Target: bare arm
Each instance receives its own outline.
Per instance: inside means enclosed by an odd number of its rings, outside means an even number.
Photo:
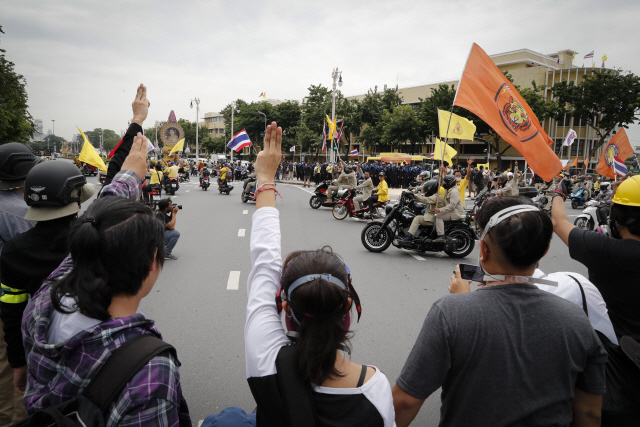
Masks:
[[[395,419],[397,427],[404,427],[410,425],[415,418],[422,406],[425,400],[418,399],[410,395],[403,390],[396,384],[392,389],[393,402],[395,411]]]
[[[258,186],[267,183],[272,182],[280,160],[281,153],[282,133],[282,129],[278,127],[276,122],[272,122],[272,124],[268,126],[265,134],[263,150],[258,154],[255,165]],[[275,207],[275,191],[262,191],[257,194],[256,201],[256,210],[265,207]],[[270,185],[262,188],[270,188],[273,186]]]
[[[468,165],[467,170],[467,172],[465,178],[468,181],[470,179],[471,171],[471,165],[474,161],[474,158],[471,158],[467,160]]]
[[[573,411],[573,420],[570,427],[600,427],[601,421],[602,395],[591,394],[576,388],[572,407]],[[394,404],[395,402],[395,394],[394,396]]]
[[[561,197],[555,197],[552,202],[551,216],[553,225],[554,231],[563,242],[568,246],[569,235],[571,231],[576,226],[569,222],[565,207],[564,202]]]
[[[171,230],[175,230],[177,211],[178,211],[177,207],[173,209],[173,212],[172,217],[170,221],[170,222],[165,225],[167,229]]]

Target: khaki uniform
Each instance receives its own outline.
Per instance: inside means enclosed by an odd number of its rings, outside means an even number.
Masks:
[[[342,171],[336,181],[336,185],[329,186],[327,190],[327,194],[328,194],[330,198],[333,198],[333,194],[338,191],[338,188],[341,187],[347,189],[351,189],[355,187],[357,183],[356,177],[354,172],[348,174]]]
[[[409,231],[410,235],[415,235],[418,229],[422,225],[432,225],[435,217],[435,211],[436,197],[437,199],[438,207],[442,208],[446,205],[443,196],[439,193],[434,194],[434,195],[427,197],[416,195],[416,199],[420,202],[426,204],[426,208],[424,216],[416,216],[412,221]]]
[[[466,214],[460,196],[460,194],[456,186],[454,186],[446,192],[447,205],[440,209],[440,213],[436,217],[436,229],[438,236],[444,235],[444,221],[457,220],[463,218]]]
[[[593,182],[590,180],[585,180],[583,187],[585,191],[584,199],[586,200],[590,199],[593,193]]]
[[[514,178],[508,181],[502,189],[497,190],[497,194],[498,194],[506,196],[515,196],[519,195],[516,178],[514,176]]]
[[[548,200],[546,206],[545,204],[545,209],[551,209],[552,202],[555,191],[558,187],[556,182],[554,180],[545,191],[545,196],[546,196]]]
[[[361,203],[369,198],[374,188],[371,178],[367,178],[362,184],[353,187],[357,189],[359,188],[363,190],[363,194],[357,196],[353,199],[355,211],[359,211],[361,207]]]

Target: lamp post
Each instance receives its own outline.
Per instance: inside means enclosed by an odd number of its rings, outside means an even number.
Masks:
[[[261,114],[264,116],[265,120],[265,134],[266,136],[267,123],[267,119],[266,114],[260,111],[257,112]]]
[[[55,119],[50,120],[52,121],[52,126],[53,130],[52,131],[52,135],[55,136]],[[49,149],[49,145],[50,137],[47,144],[47,149]]]
[[[341,88],[342,84],[342,80],[341,73],[337,66],[332,72],[333,85],[332,98],[332,122],[334,122],[335,124],[336,118],[335,106],[336,102],[336,82]],[[333,136],[331,140],[330,160],[331,164],[335,162]]]
[[[195,100],[196,104],[196,153],[195,151],[196,161],[199,157],[199,147],[198,134],[199,122],[198,124],[199,116],[199,105],[200,101],[197,97],[191,100],[191,102],[190,107],[193,108],[193,103]]]
[[[231,138],[233,138],[234,134],[234,115],[236,104],[236,103],[234,100],[231,104]],[[230,149],[230,163],[234,162],[233,161],[233,151],[234,150]]]

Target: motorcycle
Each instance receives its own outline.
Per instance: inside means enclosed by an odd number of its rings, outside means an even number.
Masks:
[[[422,210],[427,207],[423,204],[415,201],[413,193],[409,191],[404,191],[395,205],[389,205],[385,206],[386,218],[382,221],[369,222],[364,228],[361,234],[361,242],[366,249],[372,252],[384,252],[392,243],[395,247],[422,252],[444,252],[451,257],[456,258],[466,257],[474,250],[476,236],[468,218],[451,221],[445,221],[444,225],[447,242],[433,242],[436,237],[435,227],[428,227],[429,231],[424,235],[417,234],[410,242],[401,240],[408,235],[408,230],[414,217],[421,214]],[[426,229],[422,227],[418,231]]]
[[[170,195],[174,195],[177,191],[179,188],[179,180],[176,178],[169,178],[166,180],[165,187],[165,192]]]
[[[255,176],[250,178],[246,178],[244,181],[243,190],[241,194],[241,199],[243,203],[247,203],[250,200],[254,200],[255,198],[255,184],[256,180]],[[251,190],[247,193],[247,186],[251,186]]]
[[[575,219],[574,225],[579,228],[590,231],[595,231],[606,236],[610,236],[611,235],[609,227],[609,211],[602,208],[609,208],[610,204],[607,202],[599,202],[592,200],[585,204],[586,207],[580,215]]]
[[[587,201],[585,198],[584,193],[584,188],[574,188],[570,196],[571,201],[571,205],[573,209],[578,209],[584,206]]]
[[[353,217],[364,218],[364,214],[369,214],[369,205],[363,205],[360,210],[361,211],[356,212],[353,199],[356,195],[356,189],[350,189],[345,194],[334,206],[332,212],[334,218],[341,220],[347,217]],[[383,207],[389,203],[387,202],[377,202],[373,205],[377,212],[379,207]]]
[[[325,181],[315,188],[313,196],[309,199],[309,204],[313,209],[317,209],[320,207],[329,207],[333,208],[338,200],[343,197],[346,191],[345,189],[340,189],[338,192],[336,197],[331,202],[327,202],[328,198],[327,189],[332,183],[332,181]]]
[[[190,180],[186,173],[179,173],[179,182],[183,183],[184,182],[189,182]]]
[[[205,176],[200,178],[201,182],[200,185],[204,191],[208,191],[207,190],[210,185],[210,180],[209,176]]]
[[[228,184],[228,179],[223,179],[225,180],[219,180],[219,187],[218,187],[220,194],[224,194],[228,195],[232,191],[234,187],[233,186]]]

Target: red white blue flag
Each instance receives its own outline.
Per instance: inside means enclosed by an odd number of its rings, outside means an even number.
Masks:
[[[593,51],[588,54],[584,56],[584,59],[594,58],[594,51]]]
[[[358,149],[354,149],[350,151],[350,156],[358,156]]]
[[[621,159],[616,156],[614,159],[613,166],[615,174],[620,175],[618,176],[624,177],[628,172],[628,171],[624,163]]]
[[[235,134],[227,146],[232,150],[237,152],[244,148],[253,145],[249,137],[244,129]]]
[[[322,151],[325,152],[326,150],[326,141],[327,143],[326,134],[326,122],[323,126],[323,140]]]

